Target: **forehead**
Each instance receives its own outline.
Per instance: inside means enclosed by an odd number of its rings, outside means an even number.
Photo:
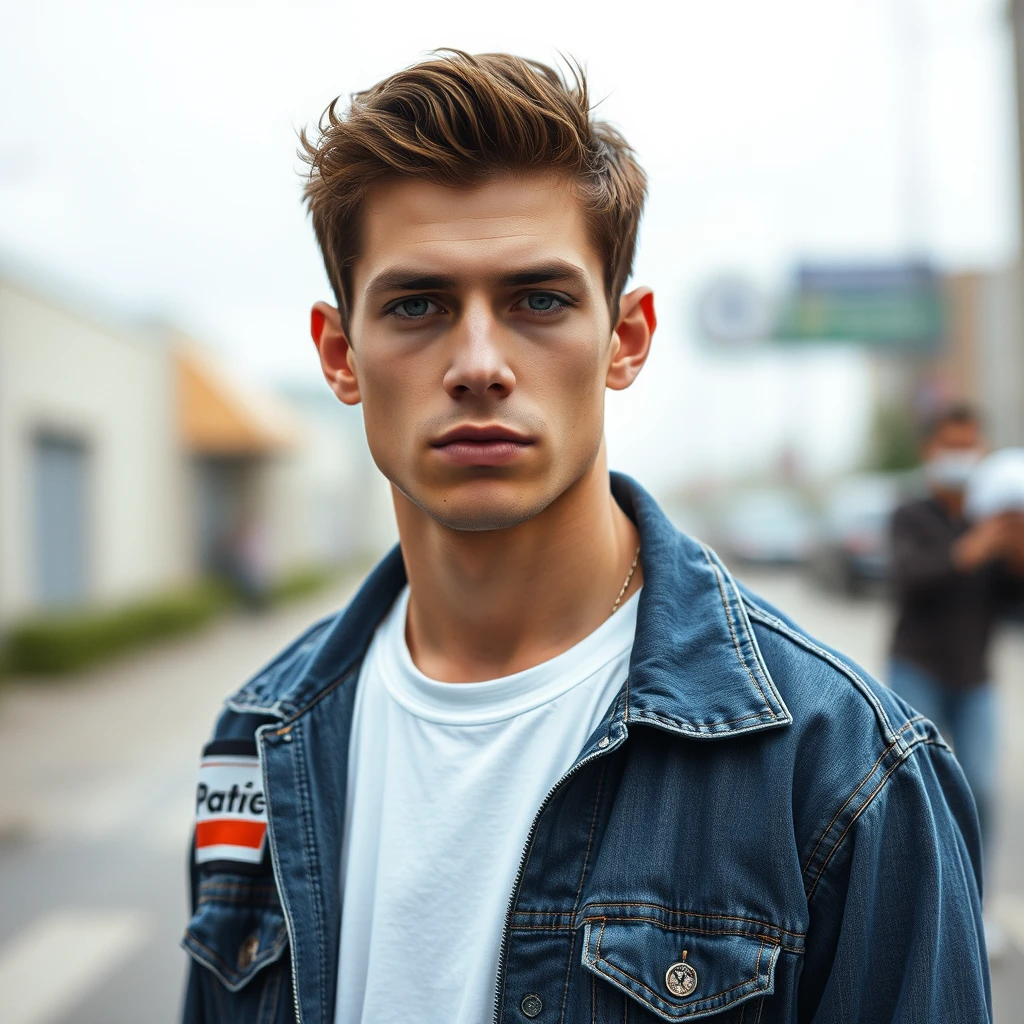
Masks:
[[[445,273],[465,280],[499,274],[516,266],[560,259],[579,265],[599,285],[602,273],[601,261],[589,237],[585,216],[571,185],[556,175],[515,176],[503,175],[474,188],[456,188],[413,179],[386,183],[372,190],[363,206],[360,254],[353,267],[353,290],[357,294],[370,279],[394,266],[413,267]]]
[[[980,433],[979,426],[976,422],[969,420],[965,421],[947,421],[941,424],[935,432],[931,443],[946,447],[972,447],[977,443]]]

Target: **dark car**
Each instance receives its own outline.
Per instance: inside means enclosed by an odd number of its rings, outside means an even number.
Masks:
[[[813,576],[824,587],[854,596],[869,586],[884,583],[889,577],[889,520],[902,495],[900,478],[889,475],[862,475],[844,479],[834,486],[826,498],[822,521],[810,565]]]

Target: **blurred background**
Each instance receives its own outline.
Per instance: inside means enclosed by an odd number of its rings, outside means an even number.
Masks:
[[[1021,262],[1024,3],[1007,0],[808,0],[541,4],[276,2],[89,5],[5,0],[0,38],[0,817],[0,986],[10,1024],[172,1022],[186,963],[176,944],[186,920],[185,854],[197,757],[221,699],[315,616],[340,606],[363,570],[395,537],[388,491],[365,450],[359,411],[339,406],[322,382],[307,328],[310,303],[331,295],[301,202],[296,130],[315,121],[332,97],[366,87],[438,46],[583,61],[601,114],[621,126],[651,178],[634,280],[655,287],[660,325],[650,364],[633,389],[608,396],[610,462],[654,490],[684,529],[715,545],[743,578],[817,635],[884,677],[892,614],[887,598],[889,516],[896,504],[921,490],[917,434],[926,418],[955,399],[976,405],[993,446],[1024,445],[1024,266]],[[1024,970],[1024,632],[1013,624],[1000,635],[994,659],[1003,702],[999,823],[987,903],[1011,941],[993,970],[997,1022],[1020,1020]]]

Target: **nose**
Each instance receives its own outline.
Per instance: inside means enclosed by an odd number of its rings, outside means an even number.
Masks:
[[[500,345],[501,328],[490,308],[483,302],[467,307],[451,335],[453,345],[450,363],[443,380],[446,391],[454,398],[470,394],[479,397],[506,397],[515,387],[515,376]]]

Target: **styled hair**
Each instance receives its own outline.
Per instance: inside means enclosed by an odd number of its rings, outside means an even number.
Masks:
[[[344,325],[348,324],[351,299],[351,268],[359,253],[361,207],[370,188],[388,181],[415,178],[445,186],[471,188],[502,172],[555,172],[563,175],[575,190],[587,221],[591,241],[603,263],[605,293],[614,319],[621,295],[632,269],[638,229],[646,194],[646,177],[624,137],[610,124],[592,117],[584,71],[573,63],[568,79],[546,64],[506,54],[471,55],[458,50],[440,50],[430,59],[390,76],[368,90],[354,94],[346,111],[340,111],[338,96],[322,114],[313,140],[303,129],[299,153],[309,168],[304,195]]]
[[[983,424],[981,416],[977,409],[969,403],[960,401],[953,403],[942,408],[925,421],[922,432],[922,441],[926,444],[933,440],[942,428],[948,424],[977,426],[980,430]]]

